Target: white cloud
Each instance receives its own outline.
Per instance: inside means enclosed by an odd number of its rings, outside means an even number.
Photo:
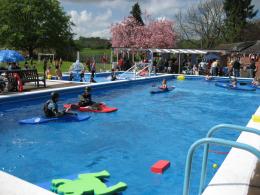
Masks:
[[[84,7],[84,4],[91,3],[94,8],[90,11],[85,10],[80,12],[80,11],[74,8],[75,10],[68,11],[72,21],[75,25],[73,28],[74,33],[77,33],[76,38],[80,36],[88,37],[91,36],[98,36],[108,38],[110,37],[110,28],[111,24],[122,20],[129,15],[133,5],[137,0],[61,0],[61,2],[66,3],[66,2],[73,3],[77,3],[77,7]],[[174,20],[174,17],[178,10],[183,9],[187,9],[190,5],[191,7],[193,2],[199,2],[195,0],[158,0],[138,0],[140,6],[143,13],[147,12],[153,18],[166,18]],[[107,10],[103,13],[102,10]],[[112,18],[113,12],[114,14]]]
[[[147,11],[148,13],[154,17],[160,17],[167,16],[173,19],[174,16],[179,10],[184,9],[184,10],[191,6],[194,2],[194,0],[171,0],[162,0],[164,1],[156,0],[150,0],[148,1],[143,1],[145,2],[141,3],[141,7],[142,9]],[[198,0],[197,3],[199,2]]]
[[[73,27],[73,32],[76,33],[76,39],[80,36],[89,37],[98,37],[109,38],[110,36],[110,29],[111,23],[112,11],[108,8],[107,11],[103,13],[95,15],[91,12],[89,12],[86,10],[80,12],[73,10],[68,12],[68,13],[71,17],[71,21],[76,25]]]

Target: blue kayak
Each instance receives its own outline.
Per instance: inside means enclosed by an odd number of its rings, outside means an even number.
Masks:
[[[235,87],[234,88],[231,84],[227,83],[223,83],[217,82],[214,84],[219,87],[230,89],[234,90],[247,91],[254,91],[257,89],[252,87],[251,86],[243,85],[238,85]]]
[[[53,121],[59,121],[63,122],[72,121],[82,121],[87,120],[91,117],[89,115],[83,114],[77,114],[75,115],[66,115],[59,117],[53,117],[49,118],[44,116],[40,117],[35,117],[28,119],[20,120],[19,123],[22,124],[36,124],[45,123]]]
[[[159,88],[155,90],[150,91],[151,94],[154,94],[165,93],[173,90],[175,87],[169,87],[165,89],[163,89]]]

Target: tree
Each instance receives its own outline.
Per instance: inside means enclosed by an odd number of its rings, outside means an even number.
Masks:
[[[139,23],[134,17],[130,16],[125,19],[120,23],[113,25],[111,29],[112,37],[112,47],[116,47],[137,48],[172,48],[175,43],[175,33],[173,27],[173,22],[168,20],[152,20],[147,24],[141,27]]]
[[[260,19],[256,19],[256,20],[251,21],[247,23],[245,27],[242,31],[243,36],[242,37],[242,41],[253,41],[260,40]]]
[[[251,0],[224,0],[224,8],[226,16],[225,23],[225,39],[230,42],[241,41],[243,40],[243,35],[242,33],[248,22],[248,19],[251,19],[255,17],[258,11],[259,10],[254,11],[254,5],[251,5]]]
[[[211,48],[218,44],[221,39],[223,31],[223,27],[224,13],[223,7],[222,0],[209,0],[200,2],[197,6],[194,6],[188,9],[186,15],[180,12],[176,16],[180,38],[182,40],[187,40],[196,47],[207,48]],[[200,44],[198,44],[198,40],[200,40]]]
[[[58,0],[0,0],[0,42],[6,46],[11,47],[18,49],[27,50],[30,56],[33,57],[33,51],[38,48],[48,48],[57,49],[66,47],[72,43],[73,34],[71,32],[71,26],[70,17],[66,15],[60,5],[60,1]]]
[[[137,20],[139,24],[143,26],[144,24],[144,23],[141,16],[142,14],[140,7],[138,3],[135,3],[132,8],[132,11],[130,12],[132,15],[136,20],[136,22]]]

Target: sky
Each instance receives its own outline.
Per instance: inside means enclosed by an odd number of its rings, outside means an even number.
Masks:
[[[131,8],[137,1],[140,6],[143,13],[147,13],[154,18],[165,18],[173,20],[175,19],[175,15],[180,11],[184,11],[188,8],[193,6],[199,3],[199,0],[60,0],[63,7],[67,14],[71,16],[71,20],[75,25],[73,28],[73,32],[76,34],[74,38],[78,38],[79,36],[90,37],[94,37],[111,38],[110,29],[111,25],[121,21],[126,17],[130,15]],[[252,4],[254,4],[256,9],[260,10],[260,0],[252,0]],[[257,17],[260,17],[260,13],[259,12]]]

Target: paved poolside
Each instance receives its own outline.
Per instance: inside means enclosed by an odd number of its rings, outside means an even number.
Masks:
[[[46,87],[47,85],[46,89],[41,82],[40,85],[40,87],[35,86],[35,84],[33,83],[26,83],[26,85],[24,85],[24,91],[22,92],[6,92],[0,93],[0,99],[7,96],[26,93],[27,92],[32,92],[43,91],[53,89],[63,88],[77,86],[86,85],[87,83],[74,82],[68,81],[50,80],[46,80]]]

